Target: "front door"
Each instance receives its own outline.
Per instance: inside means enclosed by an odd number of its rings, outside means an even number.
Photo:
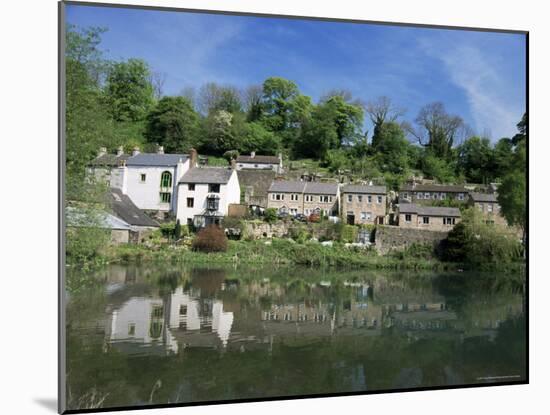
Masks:
[[[354,214],[347,214],[347,224],[352,225],[356,224],[353,222],[355,222],[355,218]]]

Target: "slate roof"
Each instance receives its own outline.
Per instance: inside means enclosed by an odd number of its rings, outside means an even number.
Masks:
[[[181,183],[226,184],[229,180],[234,170],[229,168],[213,167],[196,167],[190,169],[183,175],[179,181]]]
[[[140,153],[136,155],[128,157],[126,164],[128,166],[135,166],[168,167],[176,166],[180,160],[180,158],[183,162],[190,157],[186,154],[169,154],[147,153]]]
[[[119,161],[126,160],[131,156],[127,154],[123,154],[119,156],[115,154],[111,154],[107,153],[95,158],[95,159],[90,162],[90,165],[95,166],[104,166],[115,167],[119,165]]]
[[[467,192],[466,188],[462,185],[455,185],[433,184],[417,184],[413,186],[412,184],[406,184],[401,187],[400,191],[426,192],[438,192],[461,193],[465,193]]]
[[[471,199],[475,202],[481,202],[498,203],[496,194],[492,193],[493,194],[479,193],[471,192],[470,195]]]
[[[109,191],[109,200],[110,206],[115,215],[131,225],[145,227],[159,227],[159,224],[148,216],[140,209],[136,206],[128,196],[122,193],[120,189],[111,188]]]
[[[273,181],[267,192],[295,193],[301,193],[305,190],[306,182],[294,181],[285,181],[279,180],[281,181]]]
[[[237,173],[239,180],[240,187],[244,189],[248,187],[252,187],[254,192],[254,196],[267,196],[267,192],[276,175],[276,172],[272,170],[257,170],[238,170]]]
[[[97,212],[71,207],[67,207],[66,211],[67,225],[74,227],[96,227],[115,230],[132,230],[132,226],[120,218],[103,211],[97,211]]]
[[[278,156],[276,156],[256,155],[253,157],[250,155],[239,155],[236,160],[237,163],[249,163],[253,164],[258,163],[277,164],[281,163]]]
[[[372,194],[386,194],[387,192],[386,186],[361,185],[347,185],[342,188],[342,193],[351,193]]]
[[[338,190],[338,183],[330,183],[310,182],[306,182],[306,185],[304,193],[309,194],[319,194],[336,195]]]
[[[435,216],[456,217],[461,217],[460,209],[456,208],[448,207],[438,207],[424,206],[411,203],[407,203],[405,204],[399,204],[399,213],[409,213],[416,214],[424,216]]]

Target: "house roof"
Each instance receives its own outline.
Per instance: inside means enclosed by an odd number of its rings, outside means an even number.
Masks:
[[[448,207],[440,207],[424,206],[411,203],[399,204],[399,213],[407,213],[416,214],[424,216],[435,216],[456,217],[461,217],[460,209],[456,208]]]
[[[266,196],[269,188],[276,175],[276,172],[272,170],[260,170],[254,169],[252,170],[238,170],[237,175],[239,179],[240,186],[243,188],[252,187],[254,192],[254,196],[259,196],[263,195]]]
[[[131,156],[127,154],[123,154],[119,156],[115,154],[106,153],[97,157],[89,163],[93,166],[106,166],[115,167],[119,165],[119,161],[126,160]]]
[[[126,164],[128,166],[158,166],[162,167],[165,166],[167,167],[176,166],[180,160],[183,162],[190,157],[186,154],[169,154],[147,153],[140,153],[136,155],[128,157]]]
[[[309,194],[321,194],[336,195],[338,191],[338,183],[330,183],[310,182],[306,182],[306,185],[304,193]]]
[[[159,224],[148,216],[140,209],[136,206],[128,196],[122,193],[120,189],[111,188],[109,191],[109,201],[111,208],[116,216],[122,219],[129,224],[134,226],[153,227],[159,227]]]
[[[434,184],[416,184],[414,185],[410,184],[406,184],[401,187],[400,192],[404,191],[433,192],[442,192],[459,193],[463,193],[468,192],[463,185],[456,185]]]
[[[259,155],[240,155],[236,158],[237,163],[252,163],[252,164],[256,163],[279,164],[280,162],[279,157],[275,156]]]
[[[67,207],[66,211],[67,225],[74,227],[95,227],[114,230],[132,230],[131,225],[119,218],[104,211],[96,211],[72,207]]]
[[[373,194],[387,194],[386,186],[359,185],[347,185],[342,188],[342,193],[352,193]]]
[[[483,202],[498,203],[496,194],[492,193],[491,194],[481,193],[471,192],[470,194],[470,198],[475,202]]]
[[[228,183],[231,176],[235,170],[229,168],[213,167],[195,167],[190,169],[183,175],[179,181],[179,183],[193,183],[224,184]]]
[[[305,189],[306,182],[296,181],[284,181],[278,180],[280,181],[273,181],[267,192],[296,193],[303,193]]]

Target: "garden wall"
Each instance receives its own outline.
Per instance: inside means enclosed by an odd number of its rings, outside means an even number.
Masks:
[[[444,231],[436,231],[424,229],[404,228],[396,226],[378,225],[376,230],[375,239],[375,246],[378,252],[383,255],[392,250],[402,250],[414,243],[422,244],[431,243],[436,247],[440,244],[442,240],[446,239],[448,232]]]

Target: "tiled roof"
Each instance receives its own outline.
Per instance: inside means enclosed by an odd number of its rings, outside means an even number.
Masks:
[[[342,193],[352,193],[373,194],[387,194],[386,186],[359,185],[347,185],[342,188]]]
[[[334,183],[307,182],[304,193],[309,194],[319,194],[336,195],[338,190],[338,184]]]
[[[188,170],[182,177],[179,181],[179,183],[192,183],[225,184],[230,180],[232,174],[235,170],[229,168],[213,167],[196,167]]]
[[[275,171],[271,170],[264,170],[252,169],[250,170],[238,170],[237,175],[239,179],[239,183],[242,188],[252,187],[254,191],[254,195],[257,196],[263,195],[266,196],[269,188],[276,175]]]
[[[399,204],[399,213],[409,213],[416,214],[424,216],[435,216],[456,217],[461,217],[460,209],[456,208],[448,207],[438,207],[424,206],[411,203]]]
[[[270,186],[268,192],[297,193],[301,193],[305,190],[306,182],[296,181],[273,181]]]
[[[183,162],[189,157],[187,154],[169,154],[147,153],[141,153],[134,156],[131,156],[127,159],[126,164],[128,166],[149,166],[153,167],[157,166],[161,167],[165,166],[167,167],[176,166],[180,160]]]
[[[414,185],[410,184],[407,184],[402,186],[400,190],[401,192],[405,191],[414,192],[442,192],[459,193],[463,193],[468,192],[463,185],[456,185],[434,184],[418,184]]]
[[[134,226],[155,227],[159,227],[159,224],[148,216],[140,209],[136,206],[128,196],[122,193],[120,189],[111,188],[109,191],[109,202],[114,214],[129,224]]]
[[[497,203],[497,198],[496,194],[492,193],[493,194],[479,193],[471,192],[470,195],[471,199],[475,202],[484,202]]]
[[[237,163],[252,163],[252,164],[256,163],[279,164],[280,162],[279,157],[275,156],[257,155],[253,156],[249,155],[240,155],[236,158]]]

